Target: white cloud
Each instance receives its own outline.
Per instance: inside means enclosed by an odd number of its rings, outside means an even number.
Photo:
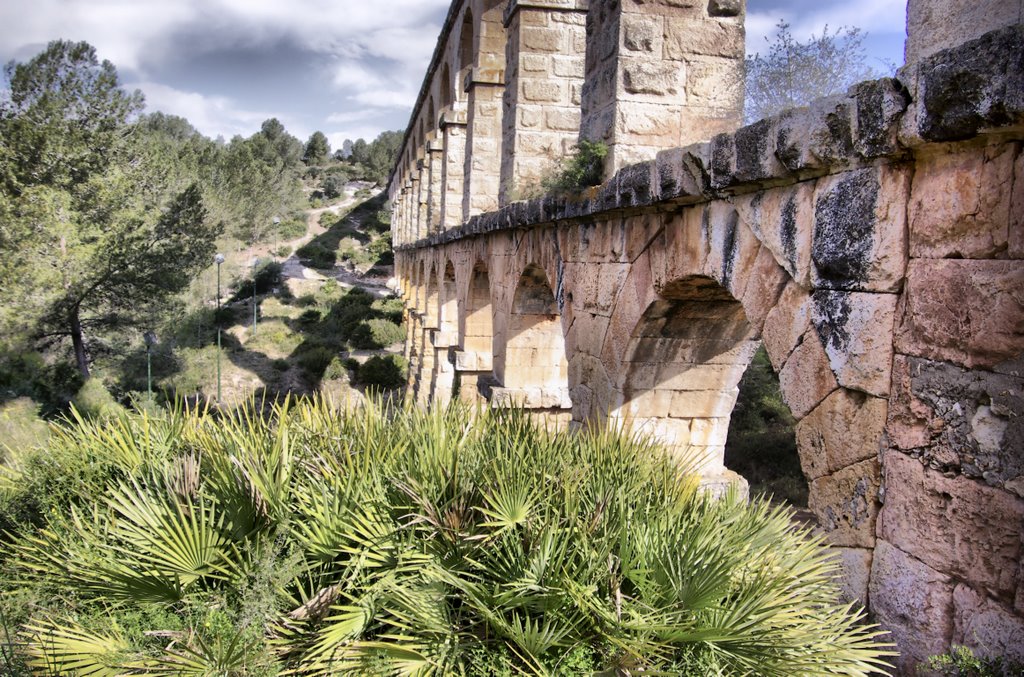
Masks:
[[[749,12],[746,19],[746,48],[748,53],[759,53],[765,51],[774,34],[776,25],[781,18],[790,24],[793,36],[799,40],[806,40],[812,35],[820,35],[827,25],[831,33],[841,27],[858,28],[873,35],[904,35],[906,4],[892,0],[862,0],[856,3],[821,3],[815,10],[788,11],[780,10]]]
[[[158,111],[187,118],[190,123],[203,134],[212,138],[219,136],[229,139],[236,135],[248,136],[258,130],[262,122],[275,116],[271,113],[243,109],[226,97],[208,96],[199,93],[181,91],[162,84],[150,82],[131,83],[128,87],[141,89],[146,96],[147,112]]]

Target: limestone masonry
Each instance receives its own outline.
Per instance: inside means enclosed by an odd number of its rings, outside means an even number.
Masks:
[[[1024,32],[1024,0],[910,0],[906,64],[896,75],[744,127],[741,123],[744,1],[734,0],[456,0],[449,13],[390,182],[397,273],[408,305],[410,394],[424,404],[452,398],[518,404],[562,425],[612,419],[648,432],[681,454],[700,454],[708,486],[743,481],[723,466],[723,448],[740,377],[763,340],[797,424],[799,450],[813,509],[842,563],[845,593],[867,605],[898,644],[902,671],[956,643],[1024,660]],[[537,196],[539,182],[580,139],[604,142],[609,148],[602,185],[575,195]]]

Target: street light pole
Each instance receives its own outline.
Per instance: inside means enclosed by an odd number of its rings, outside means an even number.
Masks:
[[[217,313],[215,319],[217,326],[217,347],[216,364],[217,386],[217,403],[220,404],[221,400],[221,319],[220,315],[221,305],[221,266],[225,259],[223,254],[217,253],[214,259],[217,269],[217,294],[216,299]]]
[[[256,336],[257,320],[257,267],[259,263],[259,257],[254,257],[252,261],[253,277],[253,315],[252,336]]]
[[[151,351],[152,347],[158,341],[155,333],[148,331],[144,333],[143,338],[146,347],[147,357],[147,390],[149,398],[152,399],[152,382],[151,359]]]

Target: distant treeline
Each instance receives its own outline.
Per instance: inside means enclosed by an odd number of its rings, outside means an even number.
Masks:
[[[297,223],[305,233],[303,210],[309,207],[309,192],[322,192],[319,175],[332,171],[352,180],[382,181],[393,159],[397,133],[387,133],[370,143],[358,139],[345,159],[330,158],[325,136],[317,131],[305,145],[275,119],[268,119],[253,136],[213,140],[203,136],[184,118],[158,113],[145,114],[143,94],[125,90],[112,63],[99,60],[93,47],[85,42],[53,41],[42,53],[23,63],[11,62],[4,69],[0,96],[0,403],[23,394],[44,402],[61,402],[75,383],[88,378],[96,356],[118,351],[127,338],[159,324],[171,304],[178,306],[198,276],[212,265],[215,251],[231,251],[293,232]],[[323,139],[326,153],[317,154],[314,139]]]

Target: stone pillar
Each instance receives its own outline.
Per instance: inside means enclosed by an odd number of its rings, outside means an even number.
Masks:
[[[639,0],[591,0],[587,22],[586,83],[583,90],[580,138],[607,143],[609,151],[605,163],[606,178],[625,165],[654,158],[658,151],[707,140],[719,133],[737,128],[742,123],[744,50],[744,3],[738,0],[650,3]]]
[[[417,178],[413,179],[416,184],[416,239],[426,238],[430,233],[430,164],[425,157],[416,162]]]
[[[471,216],[497,209],[500,179],[502,137],[501,133],[502,103],[505,88],[503,82],[504,70],[487,70],[475,68],[465,77],[468,99],[465,160],[464,169],[464,186],[462,196],[462,220],[467,220]]]
[[[440,229],[446,230],[463,224],[464,167],[466,159],[466,111],[449,110],[442,112],[440,124],[443,141],[442,186],[443,194],[440,209]]]
[[[444,151],[443,142],[439,139],[430,139],[427,144],[427,156],[426,167],[429,180],[427,186],[427,233],[433,233],[441,230],[441,206],[444,199],[443,195],[444,189],[442,178],[444,159]]]
[[[1011,25],[1024,23],[1024,3],[1020,0],[907,0],[907,39],[905,45],[905,63],[911,64],[942,50],[979,37],[988,32]]]
[[[421,183],[419,171],[414,173],[410,181],[410,198],[409,202],[410,210],[410,223],[412,227],[412,241],[416,241],[423,237],[423,233],[420,218],[419,199]]]
[[[542,177],[557,170],[557,162],[571,151],[578,139],[580,123],[580,107],[586,48],[586,0],[510,0],[504,17],[507,35],[502,154],[499,203],[503,205],[539,192]]]

